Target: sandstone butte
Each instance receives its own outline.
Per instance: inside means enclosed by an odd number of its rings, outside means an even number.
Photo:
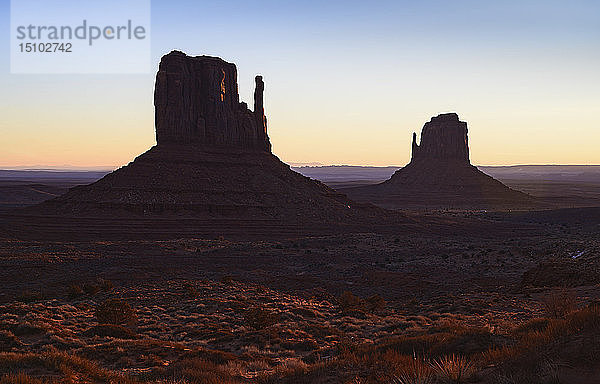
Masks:
[[[31,208],[37,214],[79,217],[125,217],[134,215],[141,217],[189,217],[211,219],[225,218],[300,223],[353,223],[379,220],[385,211],[369,204],[356,203],[318,181],[310,179],[294,171],[272,154],[264,108],[263,96],[265,85],[261,76],[256,76],[253,111],[239,99],[236,66],[219,58],[206,56],[191,57],[181,52],[173,51],[162,58],[156,78],[154,98],[155,109],[156,145],[130,163],[92,184],[73,188],[64,195]]]
[[[404,167],[395,172],[391,178],[379,184],[341,190],[356,201],[370,202],[386,208],[465,209],[523,209],[537,205],[532,197],[508,187],[499,181],[484,173],[470,163],[467,123],[460,120],[456,113],[446,113],[434,117],[422,127],[420,144],[417,143],[417,134],[413,133],[411,162]]]

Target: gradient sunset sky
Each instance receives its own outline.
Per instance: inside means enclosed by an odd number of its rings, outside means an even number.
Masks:
[[[499,1],[236,1],[170,1],[152,1],[152,68],[156,71],[161,56],[176,48],[192,55],[214,55],[237,64],[241,99],[252,105],[254,75],[262,74],[266,83],[265,106],[274,153],[287,162],[366,165],[403,165],[409,161],[411,134],[436,114],[453,111],[469,124],[472,163],[480,165],[538,164],[600,164],[600,2],[539,0]],[[3,57],[0,63],[0,167],[33,166],[118,167],[154,145],[153,75],[11,75],[9,61],[10,1],[1,0]]]

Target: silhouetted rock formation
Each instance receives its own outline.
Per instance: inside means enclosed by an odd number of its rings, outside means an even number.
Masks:
[[[66,194],[34,208],[36,212],[81,217],[85,215],[96,217],[135,215],[183,216],[197,218],[230,218],[246,220],[270,220],[299,223],[352,223],[367,221],[369,217],[378,217],[385,211],[369,204],[357,204],[321,183],[298,174],[272,154],[266,127],[263,100],[264,84],[261,76],[257,76],[254,97],[254,111],[248,110],[245,103],[239,103],[235,65],[213,57],[190,57],[180,52],[172,52],[162,58],[156,80],[155,100],[157,145],[130,163],[92,184],[73,188]]]
[[[193,143],[211,146],[223,146],[270,152],[271,147],[267,133],[266,120],[264,116],[263,101],[264,84],[261,76],[256,76],[256,88],[254,96],[254,112],[249,110],[246,103],[240,103],[238,91],[236,66],[219,58],[206,56],[190,57],[181,52],[173,51],[162,58],[156,78],[154,101],[155,106],[156,138],[158,145],[170,143]]]
[[[424,125],[421,135],[421,145],[417,145],[416,140],[416,133],[413,133],[412,154],[412,161],[419,161],[424,160],[429,161],[452,160],[463,161],[469,164],[468,130],[466,122],[460,122],[457,113],[448,113],[434,117]]]
[[[411,162],[394,173],[390,179],[380,184],[341,190],[357,201],[368,201],[387,208],[495,209],[518,208],[527,208],[535,205],[533,199],[524,193],[513,190],[474,167],[469,161],[468,133],[467,124],[460,121],[456,113],[448,113],[434,117],[424,125],[421,135],[421,144],[417,144],[416,133],[413,133]]]

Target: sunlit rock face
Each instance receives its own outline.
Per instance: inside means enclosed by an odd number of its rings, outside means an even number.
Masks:
[[[157,76],[154,96],[157,145],[161,145],[170,143],[230,147],[267,152],[271,151],[263,105],[264,83],[261,76],[256,77],[256,88],[254,96],[254,112],[247,108],[247,104],[239,102],[236,65],[215,57],[205,56],[191,57],[181,52],[174,51],[162,57]]]
[[[413,134],[412,153],[412,161],[431,160],[456,160],[470,163],[469,158],[468,135],[467,123],[460,121],[457,113],[439,114],[425,124],[421,133],[421,144],[417,146],[416,139],[416,133]]]

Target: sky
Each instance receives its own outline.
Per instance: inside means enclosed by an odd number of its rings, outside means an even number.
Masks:
[[[419,133],[424,123],[437,114],[455,111],[468,125],[472,164],[485,165],[542,164],[600,164],[600,3],[596,1],[512,0],[500,1],[300,1],[151,1],[151,70],[149,74],[45,75],[10,74],[10,1],[0,0],[0,46],[4,46],[0,58],[0,167],[116,167],[124,165],[155,144],[153,96],[154,77],[161,56],[176,48],[192,55],[214,55],[237,64],[240,98],[252,105],[254,75],[261,74],[265,81],[265,106],[273,152],[285,162],[296,163],[367,165],[404,165],[409,161],[412,132]]]

